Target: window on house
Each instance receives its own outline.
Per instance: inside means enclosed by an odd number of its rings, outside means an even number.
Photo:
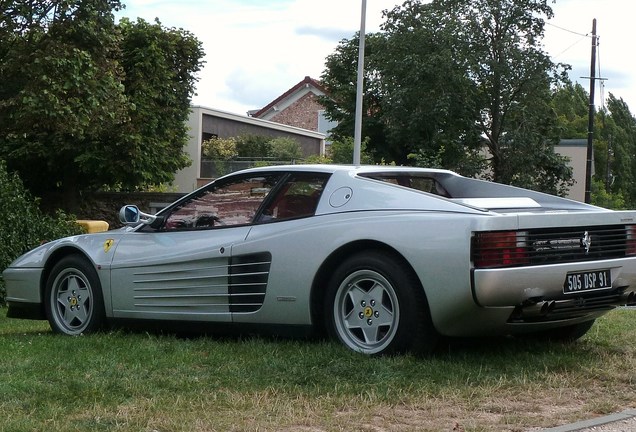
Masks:
[[[204,142],[214,138],[218,138],[218,136],[217,134],[204,132],[202,134],[202,142]]]

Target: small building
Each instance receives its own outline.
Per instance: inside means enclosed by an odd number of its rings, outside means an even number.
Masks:
[[[188,124],[190,131],[190,139],[185,149],[192,161],[191,165],[177,172],[173,184],[178,192],[188,193],[192,191],[211,180],[212,179],[202,174],[202,154],[201,143],[214,137],[227,138],[245,135],[271,136],[272,138],[283,137],[293,138],[300,144],[304,157],[312,155],[324,155],[325,149],[325,135],[315,131],[287,125],[257,118],[245,116],[200,106],[191,106]]]
[[[568,165],[573,169],[573,178],[575,182],[568,190],[567,198],[582,202],[585,202],[585,186],[586,178],[587,156],[587,139],[562,139],[554,148],[555,153],[569,158]]]

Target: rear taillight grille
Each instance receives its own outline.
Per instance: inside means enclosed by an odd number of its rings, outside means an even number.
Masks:
[[[636,225],[627,225],[626,228],[626,254],[631,256],[636,255]]]
[[[475,234],[472,240],[472,258],[475,268],[492,268],[563,263],[618,258],[636,254],[636,224],[627,226],[573,227],[517,231],[480,232]]]
[[[524,232],[506,231],[504,232],[487,232],[477,234],[473,239],[473,252],[478,251],[473,256],[475,267],[483,268],[498,267],[508,267],[528,264],[527,246],[523,243],[524,236]]]

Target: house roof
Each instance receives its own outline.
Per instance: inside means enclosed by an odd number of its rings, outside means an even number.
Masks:
[[[249,111],[249,115],[253,117],[259,118],[269,111],[273,109],[278,105],[281,105],[285,100],[293,98],[304,89],[310,86],[315,88],[322,94],[326,94],[327,90],[322,85],[319,81],[305,75],[305,78],[274,100],[259,110],[255,110]]]
[[[266,128],[304,136],[325,140],[325,134],[316,131],[300,128],[266,120],[255,118],[220,110],[198,105],[191,105],[190,108],[192,114],[196,113],[197,116],[207,115],[226,119],[241,123],[249,124]]]
[[[557,145],[557,147],[586,147],[588,144],[588,140],[586,139],[561,139]]]

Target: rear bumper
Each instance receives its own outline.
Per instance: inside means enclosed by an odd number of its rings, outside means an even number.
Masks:
[[[472,280],[473,295],[476,303],[483,307],[515,307],[510,319],[511,322],[550,321],[579,317],[589,313],[612,309],[613,307],[633,303],[636,295],[636,257],[597,261],[499,269],[479,269],[473,271]],[[611,277],[611,287],[592,291],[582,291],[575,293],[564,293],[564,285],[568,273],[598,270],[609,269]]]

